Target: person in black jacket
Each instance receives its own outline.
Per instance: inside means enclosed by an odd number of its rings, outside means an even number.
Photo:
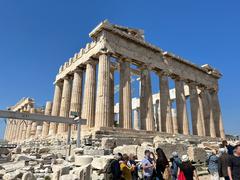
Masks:
[[[163,180],[163,174],[165,170],[165,169],[169,167],[169,163],[167,159],[165,154],[161,148],[157,148],[156,151],[157,156],[156,165],[156,177],[160,178],[159,179],[159,180]]]

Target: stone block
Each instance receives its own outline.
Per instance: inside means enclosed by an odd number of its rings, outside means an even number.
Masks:
[[[60,176],[60,180],[80,180],[79,176],[78,178],[77,175],[73,174],[65,174],[67,175]]]
[[[71,166],[70,168],[70,165],[64,165],[60,164],[62,165],[52,165],[52,169],[53,173],[59,174],[58,173],[59,170],[60,176],[67,174],[69,174]]]
[[[190,160],[197,162],[206,162],[207,156],[207,154],[205,150],[201,148],[195,147],[189,147],[187,151],[188,155]]]
[[[36,180],[36,178],[31,172],[27,172],[23,174],[22,179],[23,180]]]
[[[174,152],[174,151],[178,153],[179,154],[179,158],[180,157],[185,154],[186,154],[188,149],[187,145],[183,144],[170,144],[166,143],[168,144],[163,143],[165,144],[159,143],[155,143],[155,149],[159,147],[160,148],[163,150],[166,155],[168,159],[172,156],[172,152]]]
[[[145,150],[150,150],[151,152],[155,152],[155,149],[153,147],[149,146],[137,146],[137,150],[136,148],[137,152],[137,157],[140,161],[141,160],[143,159],[145,155],[144,156]]]
[[[41,147],[38,152],[38,153],[42,154],[40,153],[48,153],[50,150],[50,148],[46,147]]]
[[[89,164],[93,161],[93,156],[86,156],[88,155],[81,156],[77,156],[76,154],[75,159],[75,165],[78,166],[83,166]]]
[[[92,162],[91,164],[93,169],[101,170],[104,169],[104,168],[108,162],[110,160],[114,158],[114,156],[112,155],[106,155],[108,156],[95,157]]]
[[[88,155],[99,156],[108,155],[112,153],[112,150],[110,149],[84,149],[84,155]]]
[[[135,145],[125,145],[123,146],[119,146],[115,148],[114,147],[113,153],[115,154],[120,153],[125,154],[129,154],[127,155],[132,154],[137,155],[137,147],[139,146]]]

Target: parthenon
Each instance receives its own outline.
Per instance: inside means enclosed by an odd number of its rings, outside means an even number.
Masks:
[[[53,102],[47,102],[44,113],[48,115],[67,117],[71,116],[73,112],[83,119],[87,119],[87,125],[83,128],[85,133],[91,134],[105,127],[132,130],[139,130],[177,134],[217,137],[225,138],[223,123],[218,95],[219,88],[218,81],[222,76],[220,72],[208,65],[199,66],[187,61],[180,57],[159,48],[145,41],[143,30],[124,27],[112,24],[105,20],[92,30],[89,35],[93,41],[89,43],[60,67],[54,83],[55,88]],[[10,141],[16,141],[18,137],[22,140],[32,137],[36,134],[41,134],[41,136],[52,136],[67,133],[67,127],[65,124],[49,123],[45,123],[41,125],[37,125],[30,121],[25,124],[14,124],[12,120],[8,120],[5,134],[5,138]],[[136,75],[140,77],[139,83],[140,83],[139,99],[133,98],[132,94],[131,75]],[[114,90],[115,72],[119,72],[119,95],[117,103],[114,100]],[[21,109],[10,109],[12,110],[28,111],[32,114],[35,110],[31,101],[21,105]],[[152,93],[153,84],[159,84],[159,90],[157,94]],[[159,78],[159,82],[155,82],[151,80],[151,73],[153,73]],[[174,82],[175,88],[170,91],[169,80]],[[19,127],[18,130],[22,132],[20,137],[17,133],[14,127]],[[173,111],[172,102],[175,101],[176,105]],[[188,99],[190,106],[189,110],[187,104]],[[76,130],[74,126],[72,130]]]

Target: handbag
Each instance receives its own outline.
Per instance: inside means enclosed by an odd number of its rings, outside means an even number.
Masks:
[[[178,180],[186,180],[185,176],[183,172],[184,171],[180,171],[178,176]]]
[[[169,168],[165,168],[163,175],[163,179],[166,180],[171,180],[171,177]]]

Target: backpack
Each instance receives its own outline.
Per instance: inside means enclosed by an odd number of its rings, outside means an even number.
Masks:
[[[107,163],[104,169],[105,169],[105,171],[107,174],[111,174],[112,173],[111,166],[112,168],[112,163],[117,160],[115,159],[110,159]]]

